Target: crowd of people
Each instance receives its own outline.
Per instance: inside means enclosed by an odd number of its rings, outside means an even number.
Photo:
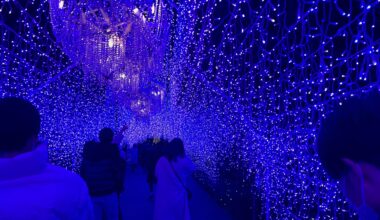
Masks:
[[[99,133],[99,141],[89,141],[84,144],[83,151],[83,157],[80,169],[80,175],[50,164],[48,160],[47,144],[39,139],[41,120],[39,112],[33,104],[21,98],[1,98],[0,104],[0,219],[5,220],[38,219],[100,219],[113,220],[122,218],[119,198],[124,189],[127,153],[125,145],[120,146],[124,133],[128,127],[124,127],[115,135],[111,128],[103,128]],[[157,185],[156,190],[154,220],[190,219],[189,210],[187,203],[189,192],[185,185],[186,177],[194,169],[192,163],[185,155],[184,146],[181,140],[177,138],[169,142],[161,142],[162,146],[159,157],[154,158],[148,153],[141,153],[140,160],[147,171],[150,182]],[[137,144],[130,150],[129,159],[133,170],[137,165]]]
[[[103,128],[99,134],[99,141],[88,141],[84,147],[80,176],[64,169],[51,165],[48,161],[47,144],[39,139],[41,124],[40,114],[34,105],[24,99],[8,97],[0,99],[0,219],[8,220],[31,219],[120,219],[118,196],[123,190],[125,170],[125,163],[119,147],[125,127],[116,136],[110,128]],[[377,135],[380,131],[380,93],[375,91],[359,97],[355,97],[340,106],[323,120],[317,140],[317,148],[322,163],[329,175],[343,183],[342,187],[348,199],[357,210],[360,218],[365,220],[380,219],[380,141]],[[186,156],[183,142],[176,138],[170,141],[151,139],[136,145],[131,149],[138,149],[138,160],[147,172],[147,180],[152,193],[154,192],[154,220],[189,220],[190,216],[188,204],[191,194],[186,185],[186,177],[192,173],[194,166]]]
[[[99,134],[99,142],[89,141],[85,144],[83,151],[83,158],[80,172],[81,176],[85,181],[89,190],[95,215],[95,219],[122,219],[122,214],[120,204],[120,195],[123,191],[126,169],[127,158],[130,161],[132,170],[135,169],[137,160],[147,173],[147,180],[151,194],[153,200],[153,193],[157,194],[154,198],[155,204],[154,218],[158,220],[183,219],[190,219],[189,210],[186,197],[190,192],[187,188],[185,183],[187,178],[195,168],[192,163],[185,155],[184,146],[182,141],[176,137],[170,142],[164,139],[157,139],[149,138],[145,141],[135,145],[129,150],[127,145],[120,146],[123,134],[127,128],[126,126],[114,137],[113,131],[109,128],[102,129]],[[153,189],[156,184],[156,190]]]

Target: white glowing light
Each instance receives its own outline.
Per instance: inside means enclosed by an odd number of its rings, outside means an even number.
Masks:
[[[59,9],[63,9],[64,5],[64,0],[60,0],[59,3]]]
[[[139,13],[139,9],[138,8],[134,8],[133,11],[134,14],[138,14]]]
[[[112,37],[111,37],[108,42],[108,45],[111,49],[114,45],[114,41]]]
[[[153,4],[151,8],[151,11],[153,15],[155,12],[155,5]]]
[[[126,74],[125,73],[121,73],[120,76],[120,78],[125,79],[126,78]]]
[[[111,35],[111,36],[108,41],[108,46],[111,48],[117,46],[123,48],[124,46],[122,39],[115,34]]]

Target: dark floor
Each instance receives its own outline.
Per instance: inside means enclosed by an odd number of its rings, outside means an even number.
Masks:
[[[121,208],[122,206],[123,219],[128,220],[153,220],[153,200],[149,196],[149,189],[146,180],[146,175],[142,169],[138,168],[134,173],[129,169],[127,170],[125,188],[125,192],[121,196]],[[214,198],[213,198],[197,183],[191,178],[188,183],[193,195],[193,197],[190,203],[190,208],[192,220],[231,220],[226,211],[218,205]]]

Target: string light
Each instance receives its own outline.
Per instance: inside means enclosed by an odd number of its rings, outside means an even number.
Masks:
[[[176,101],[196,117],[202,117],[186,134],[192,133],[190,137],[185,137],[200,169],[207,173],[206,183],[215,182],[235,191],[219,192],[221,201],[228,205],[238,200],[240,196],[249,194],[260,197],[263,206],[256,215],[266,216],[272,219],[314,218],[319,219],[341,219],[354,218],[355,214],[349,207],[336,184],[328,179],[320,164],[314,149],[314,142],[320,119],[324,117],[335,105],[342,105],[347,98],[374,88],[378,83],[377,65],[378,55],[372,56],[379,47],[379,32],[375,32],[373,26],[377,26],[379,19],[377,13],[379,6],[377,2],[353,1],[348,4],[339,5],[338,1],[298,1],[295,5],[283,0],[274,5],[269,1],[231,1],[194,1],[180,7],[177,35],[173,36],[175,42],[174,55],[179,65],[173,65],[174,72],[169,73],[174,82],[171,88],[176,88],[177,82],[181,82],[183,86],[177,89]],[[222,175],[232,168],[237,172],[245,173],[244,177],[233,184],[242,184],[240,188],[232,188],[227,177]],[[247,181],[251,187],[243,187]]]
[[[261,207],[254,207],[254,203],[248,204],[253,210],[260,209],[254,214],[273,219],[350,219],[356,217],[341,193],[336,182],[330,181],[320,163],[314,148],[314,143],[320,120],[336,105],[342,105],[348,99],[378,86],[379,60],[378,1],[353,1],[349,4],[338,5],[338,1],[299,1],[291,5],[285,0],[274,3],[270,1],[220,0],[191,0],[184,2],[172,1],[159,8],[145,7],[154,14],[153,19],[162,19],[155,35],[165,39],[160,41],[165,50],[159,51],[165,59],[159,73],[148,80],[163,82],[168,98],[160,113],[149,118],[136,117],[125,106],[112,89],[84,79],[84,71],[63,52],[64,45],[57,44],[49,19],[48,0],[34,0],[26,7],[17,1],[1,1],[0,46],[0,96],[16,95],[25,97],[33,101],[41,112],[43,122],[42,137],[48,141],[51,161],[69,169],[78,170],[82,146],[86,140],[95,139],[99,130],[106,126],[116,129],[127,122],[131,127],[126,133],[126,141],[132,144],[144,139],[148,136],[172,138],[179,136],[184,139],[187,152],[202,174],[201,181],[215,189],[223,189],[215,192],[222,204],[229,206],[242,197],[252,197],[261,203]],[[118,42],[118,38],[110,36],[106,42],[108,47],[114,47]],[[161,100],[164,89],[148,93]],[[117,77],[121,80],[136,80],[120,73]],[[136,108],[144,110],[142,100],[136,100]],[[64,9],[67,2],[59,1],[59,9]],[[136,8],[143,18],[142,8]]]

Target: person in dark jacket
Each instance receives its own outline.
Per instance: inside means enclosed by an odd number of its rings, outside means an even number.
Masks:
[[[100,142],[90,141],[85,144],[83,151],[83,160],[81,168],[81,174],[88,186],[93,203],[95,215],[96,219],[118,219],[119,212],[118,195],[123,189],[123,183],[125,171],[125,161],[120,157],[120,153],[118,145],[121,141],[120,135],[115,138],[112,129],[108,128],[103,128],[99,134],[99,138]],[[122,129],[121,134],[125,131],[126,127]]]

